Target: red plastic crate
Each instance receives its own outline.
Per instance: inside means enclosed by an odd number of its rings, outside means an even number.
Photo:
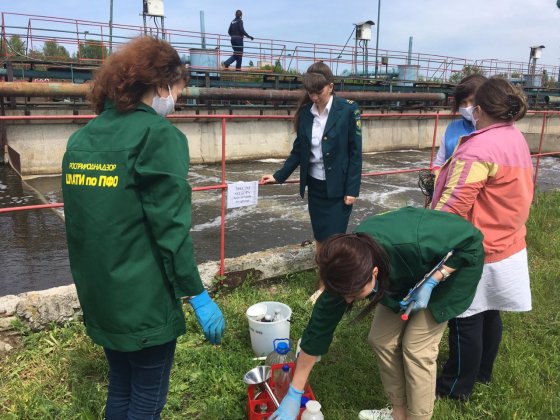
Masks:
[[[248,414],[247,418],[250,420],[267,420],[274,412],[276,408],[272,400],[263,387],[252,385],[248,385]],[[271,365],[271,377],[268,381],[269,386],[274,392],[274,387],[275,385],[273,379],[275,371],[282,368],[283,364]],[[315,397],[309,384],[306,384],[303,395],[311,400],[315,400]],[[264,413],[260,413],[260,406],[265,403],[268,410]],[[291,362],[286,364],[288,364],[292,370],[295,369],[295,363]],[[298,420],[305,409],[301,408],[298,416]],[[262,390],[255,400],[255,392],[259,392],[260,387]]]

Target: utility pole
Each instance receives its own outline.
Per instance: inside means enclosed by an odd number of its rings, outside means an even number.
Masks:
[[[376,45],[375,66],[375,70],[374,77],[377,78],[378,72],[378,51],[379,41],[380,21],[380,16],[381,0],[378,0],[378,9],[377,22],[376,41]]]
[[[109,29],[109,54],[113,53],[112,52],[112,41],[113,21],[113,0],[110,0],[110,10]]]

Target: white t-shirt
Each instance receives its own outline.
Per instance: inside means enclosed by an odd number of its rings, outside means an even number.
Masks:
[[[311,112],[314,117],[312,131],[310,164],[309,171],[309,175],[316,179],[322,180],[326,179],[324,168],[322,150],[322,140],[328,117],[333,100],[332,94],[325,108],[321,114],[319,114],[316,104],[313,104],[311,108]]]

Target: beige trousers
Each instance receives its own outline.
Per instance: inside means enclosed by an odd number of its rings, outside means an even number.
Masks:
[[[411,316],[408,321],[402,321],[399,314],[382,305],[378,304],[368,337],[370,345],[376,354],[383,386],[392,404],[406,406],[408,411],[408,419],[429,420],[432,416],[435,398],[435,391],[437,370],[436,361],[439,349],[439,344],[447,323],[436,323],[431,314],[428,310],[422,310]]]

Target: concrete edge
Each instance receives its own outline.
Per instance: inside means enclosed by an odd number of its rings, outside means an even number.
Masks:
[[[248,254],[234,258],[226,258],[225,263],[226,271],[222,277],[217,276],[219,269],[219,262],[214,261],[198,264],[203,283],[207,289],[212,289],[221,284],[226,284],[230,287],[235,287],[242,283],[248,276],[257,281],[273,278],[295,272],[307,270],[315,267],[314,255],[315,251],[315,244],[291,245]],[[7,295],[0,298],[0,331],[8,331],[13,329],[13,323],[19,321],[27,325],[33,330],[40,330],[51,324],[62,324],[66,322],[80,320],[81,310],[74,284],[58,287],[45,290],[28,292],[16,295]]]

